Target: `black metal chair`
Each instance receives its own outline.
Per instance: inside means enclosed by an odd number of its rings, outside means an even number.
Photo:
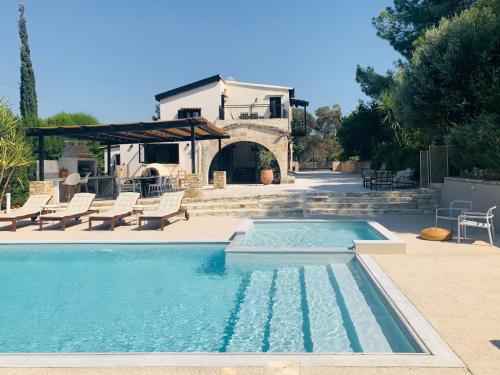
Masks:
[[[375,186],[375,190],[379,191],[379,188],[384,188],[388,190],[393,190],[393,175],[391,171],[383,170],[379,170],[375,172],[375,178],[370,179],[370,187],[371,191]]]

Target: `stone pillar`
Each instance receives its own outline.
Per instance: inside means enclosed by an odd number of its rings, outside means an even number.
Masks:
[[[203,188],[203,180],[202,175],[198,174],[190,174],[186,176],[185,185],[184,183],[185,189],[185,197],[188,198],[198,198],[202,197],[203,193],[202,186]]]
[[[57,199],[54,199],[56,194],[53,181],[30,181],[29,184],[29,195],[48,195],[52,196],[52,197],[51,201],[53,202]]]
[[[222,189],[226,187],[226,171],[214,171],[213,176],[213,182],[214,188],[217,188]]]

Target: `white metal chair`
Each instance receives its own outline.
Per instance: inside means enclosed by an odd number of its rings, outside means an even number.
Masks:
[[[84,185],[83,186],[85,187],[85,191],[88,192],[88,185],[89,177],[91,173],[92,172],[88,172],[83,178],[81,178],[79,182],[80,186]]]
[[[162,195],[165,191],[165,186],[167,177],[166,177],[161,176],[156,179],[155,183],[153,183],[148,185],[148,196],[157,196]]]
[[[459,215],[458,220],[458,242],[460,244],[462,227],[463,227],[465,237],[467,236],[466,231],[467,227],[471,227],[485,229],[488,231],[488,234],[490,245],[493,246],[493,239],[495,235],[493,220],[494,216],[493,212],[496,208],[496,206],[492,206],[486,213],[474,212],[467,212]]]
[[[450,204],[450,208],[440,208],[436,209],[435,220],[435,227],[438,223],[438,219],[451,221],[454,222],[458,220],[458,216],[472,210],[474,204],[470,201],[460,200],[453,200]]]

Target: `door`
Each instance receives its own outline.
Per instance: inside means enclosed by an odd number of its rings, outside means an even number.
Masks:
[[[270,118],[281,118],[281,97],[271,97],[270,100]]]

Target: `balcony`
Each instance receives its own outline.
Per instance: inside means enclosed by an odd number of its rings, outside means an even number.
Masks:
[[[265,119],[284,118],[288,118],[288,111],[284,105],[254,104],[248,105],[229,105],[219,106],[219,120],[252,120]]]

